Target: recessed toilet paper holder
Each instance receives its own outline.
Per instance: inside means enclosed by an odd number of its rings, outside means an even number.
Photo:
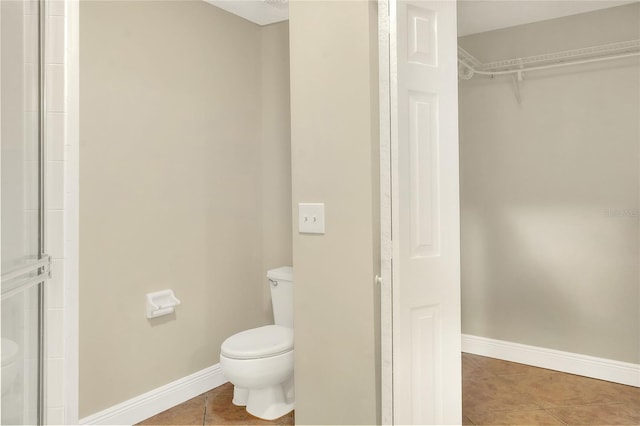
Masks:
[[[175,310],[175,306],[179,305],[181,301],[175,297],[173,290],[170,289],[161,291],[149,293],[146,296],[146,312],[147,318],[155,318],[160,316],[172,314]]]

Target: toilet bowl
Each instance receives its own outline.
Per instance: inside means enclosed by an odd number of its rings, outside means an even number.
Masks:
[[[1,394],[4,395],[10,390],[18,374],[18,365],[17,361],[18,349],[19,349],[17,344],[11,340],[4,338],[0,339],[1,365]]]
[[[294,369],[293,290],[292,267],[282,267],[268,271],[267,276],[270,284],[275,324],[246,330],[233,335],[225,340],[221,346],[220,364],[223,374],[234,386],[233,404],[246,407],[247,412],[262,419],[271,420],[281,417],[294,409],[295,394],[293,377]]]
[[[251,414],[262,419],[273,420],[286,414],[294,409],[293,362],[293,330],[289,328],[272,325],[244,331],[228,338],[221,347],[220,365],[227,379],[234,384],[233,404],[246,407],[247,411]]]

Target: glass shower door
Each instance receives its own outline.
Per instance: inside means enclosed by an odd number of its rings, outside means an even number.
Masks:
[[[36,0],[14,1],[1,0],[0,5],[0,172],[1,195],[0,200],[1,222],[0,226],[1,306],[1,424],[42,424],[43,364],[43,287],[49,271],[49,260],[43,250],[43,174],[42,123],[41,22],[40,3]]]

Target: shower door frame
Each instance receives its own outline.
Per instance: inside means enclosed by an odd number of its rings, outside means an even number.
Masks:
[[[2,282],[13,284],[1,289],[2,299],[7,299],[17,294],[29,291],[32,287],[37,287],[37,305],[36,338],[37,346],[36,375],[36,420],[39,425],[45,424],[46,378],[45,360],[46,330],[45,318],[46,314],[45,291],[45,284],[50,277],[51,265],[51,258],[46,252],[45,246],[46,228],[46,151],[45,147],[46,115],[45,41],[47,33],[46,21],[47,9],[45,0],[37,0],[37,51],[36,56],[38,61],[37,68],[38,115],[37,122],[38,127],[37,138],[37,198],[38,202],[37,213],[37,259],[26,265],[15,268],[2,274]]]

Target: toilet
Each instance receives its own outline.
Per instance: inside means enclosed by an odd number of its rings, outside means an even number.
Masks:
[[[293,316],[293,267],[286,266],[267,271],[267,276],[270,287],[275,324],[246,330],[230,336],[221,345],[220,365],[224,375],[234,386],[233,404],[246,407],[247,412],[262,419],[271,420],[281,417],[294,409],[293,352],[294,347]]]

